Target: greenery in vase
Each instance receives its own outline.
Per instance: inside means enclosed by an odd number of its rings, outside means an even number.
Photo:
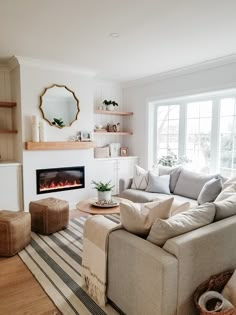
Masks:
[[[169,166],[170,167],[174,166],[177,163],[178,159],[177,161],[177,157],[174,153],[170,152],[168,155],[164,156],[163,156],[158,160],[158,164],[165,166]]]
[[[52,124],[55,125],[57,125],[59,127],[64,127],[65,126],[63,121],[62,118],[56,119],[58,118],[53,118]]]
[[[109,100],[108,102],[108,100],[104,100],[103,103],[103,104],[108,105],[118,106],[118,103],[114,101]]]
[[[98,182],[92,181],[92,183],[94,186],[93,188],[97,190],[98,191],[103,191],[101,192],[107,191],[111,191],[114,186],[115,185],[111,185],[111,181],[110,181],[106,183],[100,182],[102,181]]]

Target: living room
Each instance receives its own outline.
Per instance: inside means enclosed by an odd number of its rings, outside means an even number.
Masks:
[[[180,158],[189,157],[188,168],[207,173],[219,173],[228,178],[235,175],[234,138],[235,110],[236,90],[236,53],[235,38],[236,20],[234,14],[236,6],[233,0],[223,3],[208,1],[195,3],[184,1],[180,3],[153,1],[138,4],[134,1],[118,3],[104,0],[100,4],[90,1],[86,3],[82,1],[60,2],[52,1],[49,5],[46,0],[38,4],[31,2],[17,3],[10,1],[1,4],[0,14],[2,26],[0,32],[2,43],[0,49],[0,102],[13,102],[17,105],[12,108],[0,108],[0,129],[12,128],[18,132],[0,133],[1,177],[5,179],[1,184],[1,209],[28,212],[30,202],[50,197],[66,200],[72,213],[79,202],[97,196],[91,181],[112,181],[114,195],[121,193],[120,179],[126,180],[133,177],[135,164],[149,171],[159,159],[170,151]],[[72,90],[79,101],[79,111],[75,121],[69,126],[58,128],[43,119],[43,114],[40,108],[40,98],[46,89],[55,84],[62,85]],[[36,171],[39,170],[70,167],[75,165],[84,167],[85,173],[83,189],[73,189],[39,195],[37,191]],[[36,117],[40,122],[44,120],[45,143],[61,142],[78,144],[77,138],[78,132],[84,131],[92,134],[91,148],[86,149],[31,149],[26,145],[33,142],[32,121]],[[158,109],[177,107],[176,117],[164,120],[168,127],[175,119],[179,125],[167,131],[159,130]],[[126,155],[98,159],[94,158],[94,147],[103,148],[115,143],[120,147]],[[116,101],[119,105],[114,111],[132,113],[128,116],[102,115],[95,113],[103,108],[105,99]],[[107,128],[107,123],[115,124],[119,123],[125,135],[103,134],[96,129],[97,124]],[[5,304],[1,314],[24,314],[24,309],[16,311]],[[199,106],[199,113],[193,117],[188,116],[188,104]],[[204,125],[203,131],[195,129],[191,134],[189,127],[195,118],[199,126]],[[208,135],[207,141],[202,144],[199,138],[190,143],[189,139],[192,134],[196,137]],[[12,258],[1,258],[0,264],[9,265]],[[47,310],[32,310],[31,314],[46,314]],[[200,113],[210,107],[207,117]],[[13,121],[9,120],[9,113],[13,114]],[[16,261],[11,265],[14,271]],[[6,299],[7,292],[0,300]],[[6,281],[4,286],[8,286],[10,282]],[[20,293],[17,299],[22,300]],[[9,293],[3,285],[2,289]],[[166,140],[159,141],[161,137]]]

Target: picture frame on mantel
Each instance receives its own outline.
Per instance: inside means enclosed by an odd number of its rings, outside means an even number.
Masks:
[[[120,150],[120,156],[128,156],[128,147],[121,147]]]

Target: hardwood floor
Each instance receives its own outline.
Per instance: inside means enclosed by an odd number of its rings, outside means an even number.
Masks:
[[[49,298],[25,265],[21,260],[18,255],[8,258],[0,257],[0,315],[59,315],[61,314],[53,303]],[[78,217],[82,215],[86,215],[86,213],[76,210],[70,210],[70,217],[73,218]]]

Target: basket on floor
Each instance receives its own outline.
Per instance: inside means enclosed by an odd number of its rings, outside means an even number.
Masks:
[[[224,288],[227,283],[231,277],[234,271],[226,271],[212,276],[198,287],[194,293],[194,302],[197,309],[200,315],[236,315],[236,309],[235,307],[231,309],[217,312],[211,311],[206,311],[201,308],[198,303],[198,301],[201,295],[207,291],[216,291],[220,293]]]

